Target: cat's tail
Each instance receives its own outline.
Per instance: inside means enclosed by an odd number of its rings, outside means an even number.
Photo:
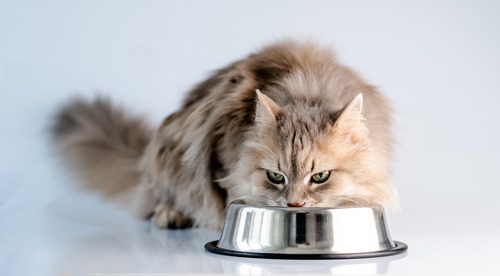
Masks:
[[[99,97],[91,101],[76,99],[70,101],[59,110],[51,127],[52,140],[61,156],[64,163],[74,172],[84,186],[101,194],[108,198],[128,205],[141,179],[141,171],[139,167],[139,162],[144,151],[152,136],[152,132],[142,119],[129,116],[126,112],[116,107],[107,99]]]

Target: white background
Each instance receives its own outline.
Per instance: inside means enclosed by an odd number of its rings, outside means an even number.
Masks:
[[[500,194],[500,1],[193,1],[48,1],[0,0],[0,275],[84,275],[94,272],[170,273],[175,272],[239,273],[292,272],[330,273],[449,274],[499,273]],[[179,232],[154,230],[145,222],[137,222],[119,209],[93,196],[74,189],[74,181],[57,166],[48,146],[46,129],[57,106],[76,94],[90,96],[100,93],[108,95],[134,112],[145,114],[154,125],[177,107],[186,91],[213,70],[247,54],[266,44],[283,38],[314,39],[335,49],[341,62],[354,68],[369,82],[379,87],[395,107],[394,131],[396,136],[394,181],[399,192],[402,211],[391,215],[392,237],[409,243],[409,253],[403,257],[363,261],[273,262],[218,257],[206,254],[202,248],[204,242],[217,237],[217,233],[201,230]]]

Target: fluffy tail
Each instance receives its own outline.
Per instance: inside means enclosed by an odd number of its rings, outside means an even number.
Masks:
[[[140,181],[141,175],[138,163],[151,137],[151,130],[141,119],[129,117],[124,111],[114,107],[108,99],[97,98],[92,101],[88,101],[80,99],[73,100],[62,107],[56,115],[51,131],[54,143],[61,154],[64,162],[73,170],[87,188],[94,190],[108,198],[124,203],[131,199],[136,188]]]

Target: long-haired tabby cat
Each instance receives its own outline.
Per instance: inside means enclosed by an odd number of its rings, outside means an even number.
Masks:
[[[169,116],[154,130],[141,120],[114,106],[107,100],[100,98],[91,101],[79,100],[71,101],[58,112],[53,128],[54,141],[61,153],[66,164],[75,171],[85,185],[111,199],[122,203],[141,217],[151,217],[158,227],[181,228],[192,226],[217,228],[222,226],[226,204],[236,199],[259,199],[283,206],[368,206],[385,207],[396,203],[395,194],[390,181],[390,162],[391,136],[389,128],[390,110],[384,97],[373,87],[365,83],[351,70],[337,63],[331,52],[310,42],[303,43],[287,41],[269,46],[221,69],[199,84],[190,92],[179,110]]]

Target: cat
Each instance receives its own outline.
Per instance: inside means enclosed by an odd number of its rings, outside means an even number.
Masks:
[[[56,115],[51,130],[53,141],[65,164],[81,179],[85,186],[125,206],[138,216],[152,219],[158,228],[204,227],[218,229],[223,225],[226,206],[237,199],[247,203],[257,202],[292,207],[338,207],[367,206],[379,208],[398,206],[395,191],[391,183],[391,109],[386,99],[374,87],[367,84],[354,72],[337,62],[332,51],[313,42],[283,41],[268,46],[215,72],[191,90],[179,110],[170,115],[154,130],[143,119],[131,115],[101,96],[91,100],[75,99],[63,105]]]

